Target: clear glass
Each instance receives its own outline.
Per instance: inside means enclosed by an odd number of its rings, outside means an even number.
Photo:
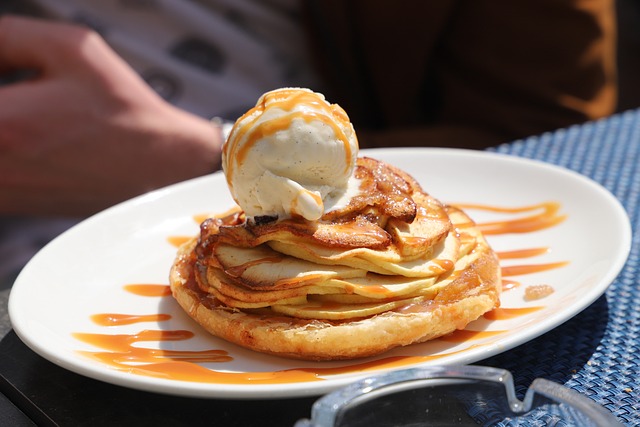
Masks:
[[[511,373],[501,369],[471,365],[467,366],[435,366],[394,371],[364,379],[326,395],[314,403],[310,419],[299,420],[294,427],[361,427],[404,426],[546,426],[615,427],[621,425],[611,413],[580,393],[543,378],[534,380],[521,402],[516,396]]]

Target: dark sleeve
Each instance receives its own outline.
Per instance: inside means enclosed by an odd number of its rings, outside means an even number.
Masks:
[[[353,115],[362,146],[419,145],[479,148],[606,116],[614,112],[616,103],[615,58],[615,17],[613,0],[473,0],[428,2],[414,1],[395,2],[392,10],[385,1],[324,1],[309,10],[325,24],[324,30],[336,33],[321,40],[314,38],[317,57],[328,79],[331,94]],[[327,60],[327,49],[333,53],[334,61]],[[349,63],[339,61],[340,56]]]

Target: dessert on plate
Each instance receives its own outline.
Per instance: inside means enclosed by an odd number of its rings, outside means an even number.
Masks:
[[[223,148],[223,167],[230,193],[238,205],[223,213],[213,215],[201,223],[200,234],[181,246],[170,273],[171,292],[186,313],[213,335],[259,352],[307,360],[351,359],[379,354],[393,348],[430,340],[462,328],[499,304],[500,270],[496,256],[475,223],[462,210],[442,203],[427,193],[413,177],[396,167],[370,157],[359,157],[357,137],[346,113],[340,106],[328,103],[322,94],[299,88],[286,88],[264,93],[253,108],[237,120]]]

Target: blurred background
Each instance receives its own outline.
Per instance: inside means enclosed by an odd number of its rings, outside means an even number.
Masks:
[[[618,109],[619,111],[633,108],[640,107],[640,0],[617,0],[618,30],[618,49],[619,85],[620,83]]]
[[[640,0],[617,0],[616,4],[618,24],[618,66],[619,90],[618,111],[622,111],[640,107]],[[0,14],[8,12],[30,14],[37,14],[36,8],[29,6],[29,0],[0,0]]]

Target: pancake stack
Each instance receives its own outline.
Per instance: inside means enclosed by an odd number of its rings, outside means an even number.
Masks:
[[[201,223],[200,234],[180,248],[169,275],[173,295],[187,313],[213,335],[255,351],[304,360],[333,360],[358,358],[380,354],[393,348],[431,340],[461,328],[499,305],[500,273],[497,257],[474,222],[460,209],[445,205],[424,191],[418,182],[402,170],[372,158],[358,157],[352,174],[359,189],[344,205],[326,212],[317,220],[311,221],[301,217],[247,216],[240,206],[220,215],[215,215]]]

